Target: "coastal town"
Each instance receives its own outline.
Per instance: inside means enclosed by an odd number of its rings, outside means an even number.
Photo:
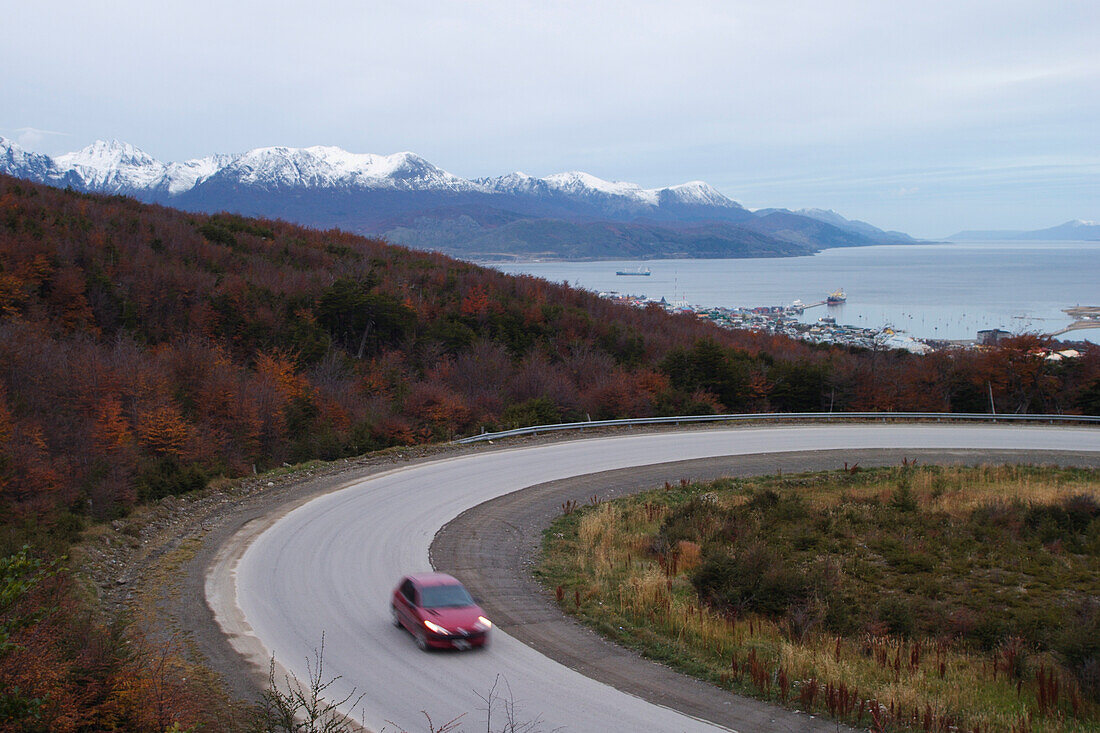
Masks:
[[[641,308],[655,306],[671,313],[692,313],[701,319],[708,320],[722,327],[786,336],[811,343],[877,350],[902,350],[917,354],[925,354],[945,348],[966,348],[993,345],[1000,339],[1013,334],[997,329],[979,331],[975,341],[938,341],[916,338],[901,330],[888,325],[880,328],[868,328],[838,323],[826,308],[816,321],[801,320],[806,311],[816,307],[844,303],[845,293],[838,291],[830,294],[826,300],[816,303],[804,304],[796,300],[791,305],[731,308],[694,306],[684,301],[669,301],[664,298],[657,299],[611,291],[601,291],[599,296],[619,303]],[[1072,349],[1052,349],[1040,355],[1054,361],[1079,356],[1079,351]]]

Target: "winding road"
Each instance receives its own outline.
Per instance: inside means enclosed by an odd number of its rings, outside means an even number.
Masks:
[[[425,730],[424,710],[436,725],[464,714],[475,728],[484,723],[485,697],[496,681],[505,679],[520,721],[537,721],[539,731],[712,731],[729,729],[641,699],[550,659],[498,628],[488,650],[463,654],[418,652],[407,634],[389,625],[388,596],[400,574],[429,569],[429,547],[440,528],[472,507],[525,488],[605,471],[726,457],[735,466],[739,456],[810,451],[864,451],[876,449],[1030,451],[1083,452],[1093,463],[1100,452],[1100,430],[1087,428],[980,425],[861,425],[713,429],[594,438],[484,452],[422,463],[353,481],[284,514],[245,527],[212,569],[206,581],[207,602],[233,646],[259,669],[266,669],[271,655],[299,679],[308,679],[307,662],[325,634],[324,677],[341,677],[328,692],[338,699],[355,687],[364,696],[355,708],[344,711],[374,731]],[[807,730],[820,727],[809,717],[775,709],[774,729]],[[504,722],[499,709],[493,721]]]

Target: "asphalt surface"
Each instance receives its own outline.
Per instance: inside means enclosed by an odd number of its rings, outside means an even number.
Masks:
[[[341,676],[329,691],[337,698],[354,687],[365,696],[349,713],[374,730],[424,729],[424,710],[437,724],[465,713],[475,728],[482,724],[489,689],[504,686],[521,722],[537,721],[540,730],[601,731],[693,731],[724,729],[700,718],[707,717],[741,730],[817,730],[821,722],[728,695],[721,705],[734,711],[724,717],[684,701],[680,688],[693,686],[678,675],[660,685],[667,697],[628,687],[626,693],[606,683],[610,674],[575,664],[581,672],[553,660],[519,640],[538,625],[502,614],[488,650],[464,654],[418,652],[407,634],[389,625],[388,596],[400,574],[429,569],[429,549],[438,529],[467,510],[512,492],[594,473],[680,462],[680,466],[666,466],[678,481],[692,462],[730,456],[755,456],[727,462],[730,467],[754,461],[768,473],[766,453],[837,451],[819,455],[829,468],[858,459],[857,450],[1031,451],[1084,451],[1083,462],[1094,462],[1100,449],[1100,432],[1094,429],[953,425],[857,425],[730,429],[600,438],[497,451],[427,462],[350,482],[347,487],[313,500],[280,517],[257,520],[226,545],[206,580],[206,596],[214,615],[236,650],[262,670],[272,655],[302,680],[308,677],[307,661],[325,633],[325,677]],[[506,566],[514,552],[505,546],[485,558]],[[639,693],[694,713],[698,718],[641,699]],[[485,597],[485,604],[503,612],[502,599]],[[702,470],[721,471],[721,462],[695,464]],[[576,628],[573,635],[592,642],[591,635]],[[494,721],[503,722],[503,708],[496,709]],[[583,644],[576,656],[587,661]],[[474,537],[458,545],[483,542]]]

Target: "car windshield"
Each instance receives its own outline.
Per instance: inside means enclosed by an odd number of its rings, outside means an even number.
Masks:
[[[421,605],[425,608],[460,607],[474,605],[472,597],[462,585],[436,585],[423,587],[421,591]]]

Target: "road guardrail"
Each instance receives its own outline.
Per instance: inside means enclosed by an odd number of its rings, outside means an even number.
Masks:
[[[635,418],[600,420],[532,426],[496,432],[488,432],[452,441],[457,444],[465,444],[510,437],[543,433],[603,427],[714,422],[738,422],[761,421],[767,422],[824,421],[894,420],[913,421],[954,421],[1059,423],[1057,422],[1100,423],[1100,416],[968,413],[906,412],[807,412],[803,413],[758,413]]]

